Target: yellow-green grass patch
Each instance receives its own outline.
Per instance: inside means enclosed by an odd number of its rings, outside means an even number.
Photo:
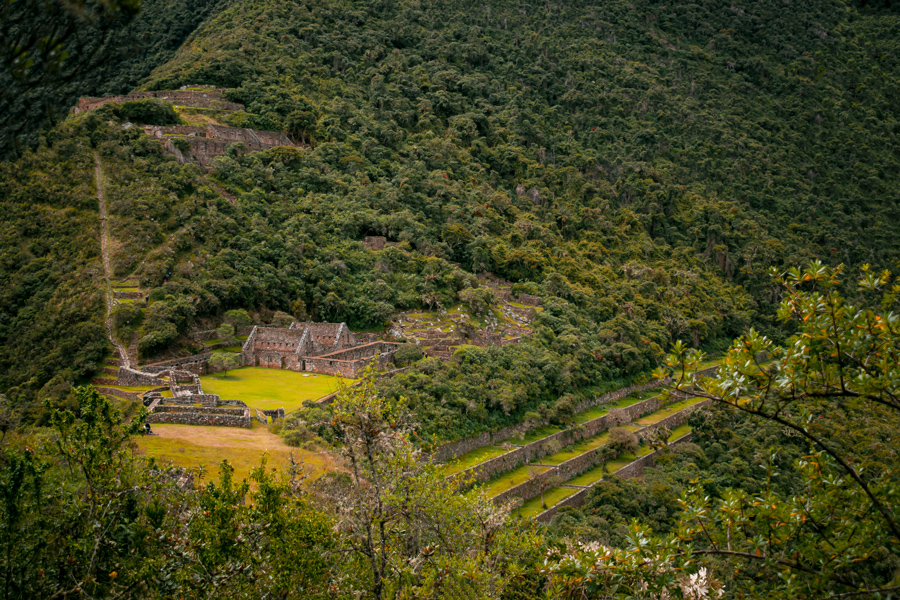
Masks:
[[[487,446],[472,451],[463,455],[441,467],[441,472],[445,475],[449,476],[460,472],[493,458],[500,456],[511,450],[496,446]]]
[[[163,386],[132,386],[110,385],[100,385],[100,387],[104,387],[106,388],[129,392],[139,392],[137,393],[146,392]]]
[[[548,470],[546,467],[538,467],[530,465],[525,465],[517,469],[506,473],[486,484],[485,483],[484,488],[488,496],[492,497],[520,484],[535,476]]]
[[[296,372],[287,370],[255,367],[245,367],[228,371],[226,376],[218,373],[201,377],[201,384],[205,393],[218,395],[223,399],[235,399],[245,401],[251,408],[268,409],[283,408],[289,413],[301,407],[304,400],[316,400],[338,390],[341,378],[327,375]],[[347,384],[354,383],[353,379],[342,379]]]
[[[684,409],[703,401],[703,398],[688,398],[667,406],[652,413],[634,422],[643,425],[652,425]]]
[[[529,433],[520,441],[516,440],[516,443],[524,445],[537,441],[559,432],[563,429],[556,426],[545,426]]]
[[[568,447],[564,450],[540,459],[541,464],[549,464],[556,465],[597,448],[605,444],[608,439],[608,431],[601,434],[587,439]]]
[[[598,405],[576,415],[575,416],[575,422],[579,425],[600,417],[608,413],[608,405]]]
[[[329,455],[287,446],[281,437],[268,431],[266,426],[254,420],[252,429],[229,427],[214,427],[168,424],[152,424],[154,436],[135,436],[136,453],[155,457],[164,464],[170,462],[177,466],[194,469],[203,465],[206,469],[206,479],[218,481],[220,462],[225,459],[235,469],[234,476],[237,481],[248,478],[251,470],[259,465],[263,454],[268,453],[267,467],[285,471],[289,464],[289,455],[293,452],[295,461],[304,463],[312,469],[312,475],[316,476],[328,469],[334,469],[335,463]]]
[[[544,492],[543,497],[544,502],[548,508],[557,504],[567,498],[578,492],[580,490],[563,487],[557,487]],[[523,505],[514,512],[518,515],[524,518],[531,518],[536,516],[545,510],[542,504],[542,498],[539,496],[525,502]]]
[[[238,353],[242,350],[242,346],[229,346],[222,348],[216,349],[211,352],[215,353]]]
[[[692,431],[691,425],[682,425],[672,430],[668,440],[670,443],[686,435]]]

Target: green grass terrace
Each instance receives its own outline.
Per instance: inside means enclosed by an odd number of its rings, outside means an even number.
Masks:
[[[452,461],[449,462],[440,468],[441,473],[447,476],[456,474],[488,460],[501,456],[512,450],[496,446],[485,446],[465,454]]]
[[[245,367],[228,371],[226,375],[219,373],[200,377],[203,392],[218,395],[223,399],[243,400],[250,408],[265,409],[273,409],[283,407],[287,413],[299,409],[306,400],[315,401],[338,390],[341,382],[348,385],[356,381],[327,375],[297,372],[286,370],[255,367]]]

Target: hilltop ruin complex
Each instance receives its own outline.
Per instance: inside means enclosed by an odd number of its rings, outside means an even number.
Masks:
[[[224,155],[229,145],[240,142],[246,146],[248,151],[259,151],[281,146],[293,147],[298,145],[282,133],[243,128],[228,127],[223,125],[208,123],[205,127],[187,126],[143,126],[144,132],[154,139],[162,143],[166,153],[175,156],[180,163],[192,162],[209,167],[214,157]],[[225,101],[222,95],[222,89],[211,86],[188,86],[179,90],[166,90],[142,92],[101,98],[81,97],[73,111],[77,114],[92,111],[108,103],[123,103],[155,98],[169,102],[176,106],[202,109],[226,115],[245,108],[242,104]],[[186,144],[179,144],[176,140],[184,140]]]

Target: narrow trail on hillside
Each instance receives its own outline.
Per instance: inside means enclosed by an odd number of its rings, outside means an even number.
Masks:
[[[94,153],[96,186],[99,203],[100,221],[101,227],[100,231],[101,251],[105,277],[104,293],[107,310],[105,322],[109,339],[118,352],[123,366],[130,367],[129,357],[127,351],[116,339],[113,333],[112,318],[112,313],[115,303],[111,285],[112,273],[109,255],[107,212],[102,180],[102,172],[100,158],[95,149]]]

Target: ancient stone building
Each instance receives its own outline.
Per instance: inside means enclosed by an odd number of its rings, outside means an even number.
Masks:
[[[326,374],[355,377],[375,358],[381,367],[385,367],[399,344],[391,342],[373,342],[361,344],[345,323],[301,323],[295,322],[289,328],[255,327],[242,347],[241,355],[242,365],[302,371],[309,371]]]

